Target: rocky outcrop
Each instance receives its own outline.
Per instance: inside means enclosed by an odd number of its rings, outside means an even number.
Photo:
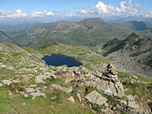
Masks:
[[[130,114],[130,113],[137,114],[151,114],[151,112],[150,108],[146,102],[144,101],[142,101],[144,100],[138,97],[139,96],[128,95],[127,98],[127,100],[121,99],[119,103],[119,104],[121,108],[122,109],[126,110],[126,112]]]
[[[81,87],[91,87],[96,88],[104,94],[110,96],[115,96],[120,98],[124,96],[124,93],[123,86],[119,80],[117,74],[116,76],[116,72],[114,68],[115,67],[110,66],[112,65],[110,63],[107,67],[106,71],[102,74],[94,73],[84,72],[84,75],[83,75],[77,79],[78,82],[82,82],[76,86]]]
[[[105,48],[111,45],[116,45],[120,42],[118,38],[114,38],[114,39],[108,41],[103,47],[104,48]]]
[[[109,64],[106,68],[106,70],[102,73],[101,73],[97,71],[90,71],[86,69],[83,67],[74,67],[70,68],[66,67],[57,67],[56,70],[51,73],[45,71],[45,73],[41,74],[38,75],[32,78],[34,83],[35,84],[25,85],[23,91],[19,91],[16,89],[15,91],[23,95],[25,99],[29,97],[30,96],[32,96],[32,100],[33,100],[37,97],[47,98],[47,92],[53,92],[54,90],[57,91],[57,88],[58,89],[67,93],[67,96],[71,96],[66,98],[73,103],[81,103],[82,106],[90,104],[89,105],[92,111],[94,106],[96,106],[101,108],[101,112],[111,114],[119,113],[120,111],[118,110],[123,110],[129,114],[138,114],[146,112],[146,114],[150,114],[150,109],[146,103],[139,101],[138,103],[135,96],[129,95],[125,98],[128,98],[126,99],[123,98],[124,94],[124,90],[122,84],[118,78],[116,70],[112,64]],[[63,84],[61,87],[58,82],[52,81],[55,83],[50,85],[50,84],[46,86],[42,86],[43,84],[45,85],[47,84],[49,80],[46,80],[51,78],[51,80],[61,78],[63,75],[64,79],[61,83]],[[5,81],[3,82],[7,85],[8,84],[4,82],[9,82],[10,80],[12,87],[13,87],[15,83],[19,83],[20,81],[19,79],[15,80],[9,79],[9,81]],[[80,87],[86,90],[90,87],[95,88],[92,90],[88,92],[90,93],[86,94],[83,94],[85,93],[81,91]],[[110,99],[114,99],[115,100],[113,101],[117,103],[116,107],[110,100]],[[57,98],[58,96],[56,95],[50,98],[52,100]],[[64,84],[65,84],[72,86],[68,88],[63,86]],[[14,93],[9,90],[8,95],[12,95]],[[55,78],[52,77],[53,74]],[[27,83],[29,80],[28,78]]]

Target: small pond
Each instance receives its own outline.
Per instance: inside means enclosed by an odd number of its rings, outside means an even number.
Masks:
[[[80,66],[83,64],[77,60],[73,57],[66,56],[62,55],[55,54],[55,55],[44,57],[41,59],[43,60],[49,65],[56,66],[67,65],[67,67]]]

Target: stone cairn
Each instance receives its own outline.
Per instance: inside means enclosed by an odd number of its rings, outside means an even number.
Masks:
[[[108,64],[106,69],[104,73],[103,72],[103,76],[108,77],[106,78],[111,78],[117,80],[118,78],[116,70],[114,67],[114,65],[110,63],[111,64]]]

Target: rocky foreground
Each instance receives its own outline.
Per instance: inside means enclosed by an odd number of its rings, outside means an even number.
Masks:
[[[0,84],[1,87],[14,87],[14,90],[8,89],[8,95],[13,95],[14,91],[22,95],[26,98],[28,98],[28,96],[32,96],[31,100],[33,100],[38,97],[42,97],[45,99],[47,94],[43,91],[46,90],[58,90],[58,89],[65,92],[70,95],[71,95],[67,100],[69,100],[73,103],[75,103],[75,99],[73,95],[72,97],[72,92],[76,89],[78,89],[78,90],[77,94],[76,92],[77,98],[81,104],[81,105],[85,105],[86,103],[90,104],[90,109],[91,107],[92,109],[91,104],[94,104],[100,107],[101,107],[101,112],[108,113],[108,114],[121,113],[118,111],[123,110],[127,113],[131,113],[150,114],[151,112],[150,108],[149,107],[146,103],[141,100],[142,101],[137,101],[138,97],[138,96],[129,95],[125,96],[124,89],[122,84],[118,78],[112,76],[116,76],[117,75],[110,74],[104,75],[107,73],[92,72],[87,70],[83,67],[68,68],[66,67],[58,67],[55,71],[51,73],[49,72],[44,72],[46,73],[35,77],[34,78],[34,83],[26,86],[24,85],[19,89],[20,88],[15,88],[15,84],[19,84],[24,80],[17,78],[16,80],[12,79],[6,80],[2,80]],[[66,79],[62,82],[65,84],[69,84],[69,86],[67,87],[62,86],[59,84],[53,83],[49,85],[46,86],[47,80],[51,79],[56,80],[62,77]],[[93,88],[93,92],[89,92],[86,96],[81,90],[81,88],[85,88],[87,92],[89,88]],[[108,99],[114,99],[116,103],[117,104],[113,104],[113,102]],[[50,99],[55,99],[56,95],[54,97]],[[29,79],[26,79],[26,81],[29,81],[30,77]],[[93,109],[91,110],[95,113],[96,113]],[[22,87],[23,90],[21,90]]]
[[[91,71],[82,66],[80,67],[71,67],[69,68],[65,66],[55,67],[52,69],[41,62],[37,62],[34,60],[21,49],[17,47],[12,45],[8,47],[1,45],[0,60],[1,60],[0,67],[0,90],[1,96],[0,101],[0,106],[6,108],[0,108],[1,113],[9,113],[8,109],[15,113],[60,113],[56,111],[60,109],[64,112],[62,106],[66,106],[64,108],[65,112],[67,108],[69,111],[64,113],[78,113],[76,112],[72,112],[72,110],[80,110],[84,107],[85,112],[77,112],[82,114],[87,113],[95,113],[118,114],[124,113],[131,114],[151,114],[150,104],[151,102],[151,98],[147,96],[146,100],[140,96],[136,94],[131,94],[128,92],[129,88],[123,87],[123,83],[124,84],[128,83],[128,78],[124,78],[124,80],[118,78],[120,73],[117,73],[113,65],[111,64],[104,68],[106,70],[102,73],[97,71]],[[130,84],[135,85],[139,80],[133,79]],[[152,84],[143,80],[143,84]],[[5,90],[7,91],[7,95],[3,96]],[[78,104],[79,108],[74,109]],[[34,112],[35,110],[39,110],[38,112]],[[69,108],[72,104],[71,110]],[[139,79],[138,77],[134,76],[134,77]],[[65,102],[62,102],[64,98]],[[30,103],[34,103],[31,106]],[[38,104],[41,104],[38,108]],[[39,100],[39,102],[36,101]]]

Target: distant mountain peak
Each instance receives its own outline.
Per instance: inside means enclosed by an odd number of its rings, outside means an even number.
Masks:
[[[100,18],[88,18],[80,21],[99,21],[104,22],[104,20]]]
[[[103,20],[99,18],[90,18],[82,20],[78,23],[85,25],[96,25],[101,23],[105,23],[104,20]]]

